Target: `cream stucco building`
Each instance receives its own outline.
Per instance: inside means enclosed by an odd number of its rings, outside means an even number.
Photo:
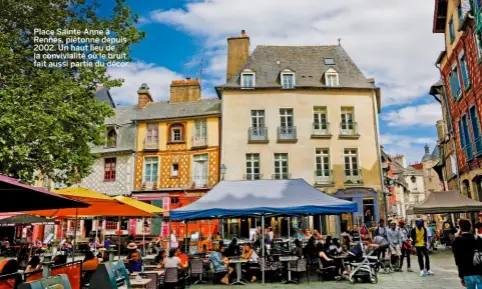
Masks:
[[[259,46],[249,55],[249,38],[244,32],[241,36],[228,38],[228,63],[226,84],[217,87],[217,92],[222,101],[222,134],[221,163],[226,169],[224,180],[302,178],[322,191],[357,202],[359,209],[357,213],[343,215],[342,228],[357,222],[363,222],[366,211],[376,219],[383,215],[382,208],[380,158],[377,117],[380,105],[380,89],[376,87],[373,79],[366,78],[341,46]]]

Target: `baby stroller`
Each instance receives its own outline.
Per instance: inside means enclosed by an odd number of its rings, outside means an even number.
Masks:
[[[381,269],[383,269],[386,275],[394,272],[395,271],[392,265],[391,260],[391,253],[387,244],[386,246],[382,246],[378,248],[375,252],[376,256],[378,256],[376,259],[376,268],[375,268],[377,272]]]
[[[355,284],[358,281],[363,281],[367,282],[368,281],[373,284],[379,283],[378,282],[377,270],[378,266],[378,257],[374,256],[371,254],[366,255],[358,256],[350,252],[350,254],[355,258],[348,262],[352,269],[350,273],[346,277],[351,284]]]

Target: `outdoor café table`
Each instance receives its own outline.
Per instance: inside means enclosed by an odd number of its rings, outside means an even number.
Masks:
[[[138,280],[135,278],[131,279],[130,278],[131,287],[134,288],[146,288],[149,283],[152,282],[152,279],[142,279]]]
[[[287,276],[288,274],[287,280],[283,281],[284,284],[288,284],[292,283],[293,284],[297,284],[298,282],[294,280],[291,279],[291,273],[290,266],[290,262],[296,261],[300,258],[296,256],[281,256],[280,258],[279,256],[279,261],[283,262],[287,262]]]
[[[229,262],[231,264],[235,264],[236,266],[236,281],[235,281],[229,285],[246,285],[246,283],[242,281],[241,280],[242,271],[241,268],[242,263],[246,263],[249,261],[245,259],[240,258],[242,259],[236,258],[238,259],[230,259]]]

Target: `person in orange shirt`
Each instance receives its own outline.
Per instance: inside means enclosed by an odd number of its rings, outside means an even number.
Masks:
[[[184,249],[181,245],[181,247],[178,247],[176,251],[176,255],[181,261],[182,266],[186,268],[188,267],[189,258],[187,254],[186,255]]]
[[[11,274],[18,273],[19,267],[19,266],[18,262],[14,259],[4,259],[8,261],[4,263],[1,270],[1,275],[6,275]],[[16,275],[11,278],[12,279],[1,280],[0,283],[0,289],[11,289],[16,288],[15,285],[19,286],[18,285],[22,280],[22,278],[20,274],[16,274]]]
[[[97,269],[99,262],[98,258],[95,257],[92,251],[91,252],[90,250],[85,252],[85,256],[84,260],[82,264],[82,271],[94,271]]]

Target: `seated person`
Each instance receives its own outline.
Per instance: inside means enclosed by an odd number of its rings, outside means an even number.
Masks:
[[[42,265],[40,264],[40,260],[39,256],[33,256],[28,263],[26,268],[25,273],[28,273],[40,270],[42,269]]]
[[[228,285],[230,284],[230,278],[232,278],[233,272],[233,268],[228,266],[229,262],[227,258],[223,257],[220,251],[220,247],[216,247],[211,253],[210,257],[210,261],[213,265],[214,271],[218,278],[215,277],[214,283],[220,283]]]
[[[126,263],[126,269],[130,272],[141,272],[142,270],[143,263],[141,258],[139,252],[135,251],[133,252],[132,252],[130,257]]]
[[[244,253],[242,256],[242,258],[247,260],[252,263],[246,263],[248,274],[249,280],[254,283],[257,279],[257,273],[260,271],[256,269],[258,268],[256,261],[257,263],[258,256],[256,252],[252,248],[250,243],[245,243],[244,246]]]
[[[90,250],[85,252],[85,256],[84,260],[82,264],[82,271],[94,271],[97,269],[99,262],[98,258],[95,257],[92,251],[91,252]]]
[[[185,252],[184,247],[179,247],[176,249],[176,253],[175,255],[181,260],[181,264],[182,264],[184,268],[187,268],[189,264],[189,258],[187,254],[185,254]]]
[[[303,256],[303,250],[301,242],[299,239],[295,239],[294,244],[295,244],[295,248],[292,250],[292,254],[296,256],[301,257]]]
[[[163,249],[161,249],[157,254],[154,259],[154,262],[159,265],[163,263],[162,262],[167,256],[166,251]]]
[[[168,257],[163,260],[164,268],[174,268],[183,269],[187,268],[187,265],[184,265],[179,257],[176,256],[176,253],[177,249],[175,248],[173,248],[169,250],[169,254]]]
[[[127,255],[124,261],[127,262],[131,259],[131,254],[135,252],[139,254],[137,255],[140,256],[140,251],[135,243],[132,242],[127,245]]]
[[[110,237],[107,237],[104,241],[104,248],[109,249],[111,244],[111,242]]]
[[[59,265],[67,263],[67,255],[56,255],[53,259],[54,265]]]
[[[237,242],[237,238],[233,238],[230,244],[229,244],[227,249],[225,250],[224,255],[230,257],[237,256],[241,255],[240,254],[239,246]]]
[[[19,266],[18,262],[14,259],[6,259],[7,261],[1,270],[1,275],[6,275],[16,273],[18,273],[19,267]],[[0,281],[0,288],[4,289],[11,288],[17,288],[18,285],[22,282],[22,278],[21,274],[16,274],[15,276],[10,279]]]

